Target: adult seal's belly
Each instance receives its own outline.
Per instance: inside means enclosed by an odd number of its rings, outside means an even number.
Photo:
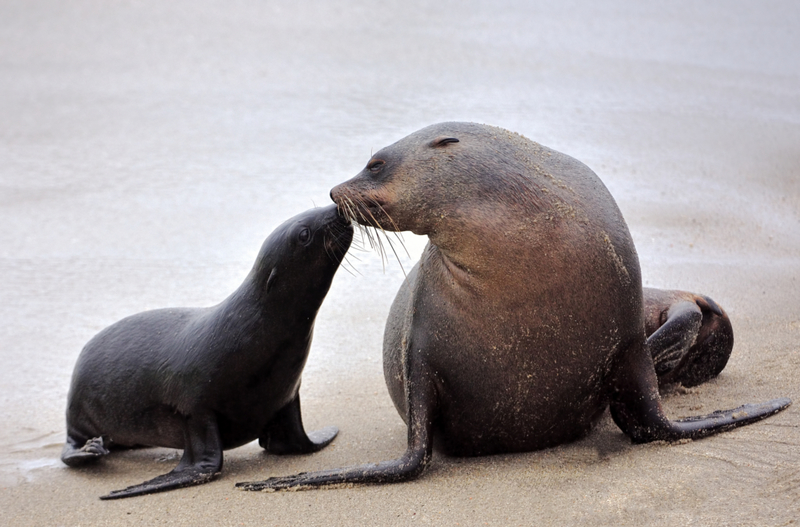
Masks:
[[[103,330],[85,346],[75,366],[67,407],[67,440],[61,458],[69,466],[81,465],[107,455],[110,447],[157,446],[185,449],[177,468],[152,480],[110,494],[103,499],[130,497],[210,481],[222,468],[222,451],[259,439],[260,445],[273,454],[295,454],[315,452],[332,441],[339,430],[331,426],[307,435],[301,421],[299,394],[300,379],[309,351],[315,317],[352,239],[352,225],[331,206],[306,212],[286,221],[267,238],[253,267],[243,284],[219,305],[209,308],[183,308],[149,311],[128,317]]]
[[[408,230],[430,238],[421,258],[400,289],[390,311],[384,338],[384,371],[392,400],[409,427],[408,448],[401,458],[376,464],[304,474],[239,485],[249,489],[308,487],[335,484],[400,481],[419,475],[430,459],[434,438],[443,451],[460,456],[535,450],[583,437],[609,405],[616,424],[635,441],[696,439],[761,419],[789,405],[787,398],[681,421],[668,421],[660,404],[657,378],[645,329],[645,311],[638,258],[628,228],[613,198],[596,175],[581,162],[503,129],[468,123],[445,123],[427,127],[376,153],[358,176],[332,189],[331,198],[354,220],[386,230]]]

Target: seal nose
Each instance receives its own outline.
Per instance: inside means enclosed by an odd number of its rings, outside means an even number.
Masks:
[[[342,193],[341,189],[342,185],[343,184],[339,184],[337,185],[331,189],[330,194],[332,201],[338,204],[339,202],[337,198],[340,198]]]

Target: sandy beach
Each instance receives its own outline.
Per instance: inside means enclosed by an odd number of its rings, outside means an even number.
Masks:
[[[791,1],[745,2],[547,2],[175,1],[7,0],[0,5],[0,524],[20,526],[168,525],[617,525],[780,526],[800,524],[800,33],[800,4]],[[330,204],[329,189],[359,172],[373,152],[426,125],[451,120],[482,122],[507,128],[583,161],[597,173],[617,200],[637,245],[645,286],[691,290],[709,295],[728,311],[737,340],[728,366],[717,379],[694,388],[671,387],[663,401],[673,419],[785,396],[796,401],[789,409],[763,422],[696,442],[632,445],[606,414],[598,428],[582,441],[539,452],[463,459],[436,454],[428,471],[416,481],[394,485],[266,494],[237,491],[234,482],[395,458],[405,450],[406,432],[382,381],[382,330],[393,296],[426,240],[406,234],[407,254],[383,263],[377,252],[356,250],[336,278],[319,315],[301,392],[306,429],[336,424],[341,433],[331,446],[312,456],[266,456],[256,443],[226,452],[222,475],[207,485],[106,503],[97,497],[171,470],[181,451],[156,448],[116,453],[91,468],[69,469],[58,460],[65,436],[64,413],[72,368],[83,345],[101,329],[127,315],[158,307],[214,305],[240,285],[266,236],[284,220],[309,208]]]

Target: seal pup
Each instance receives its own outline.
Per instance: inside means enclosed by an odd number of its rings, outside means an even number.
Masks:
[[[265,241],[252,269],[240,287],[215,307],[160,309],[132,315],[104,329],[84,346],[75,366],[67,406],[67,440],[60,458],[69,466],[83,465],[109,453],[109,447],[158,446],[183,449],[183,456],[174,470],[141,484],[112,492],[100,499],[122,498],[204,483],[222,471],[223,450],[241,446],[257,438],[262,448],[273,454],[301,454],[315,452],[329,444],[339,432],[333,425],[306,435],[302,422],[299,395],[301,376],[309,351],[315,318],[352,239],[353,229],[333,205],[304,212],[283,223]]]
[[[732,326],[727,313],[709,297],[685,291],[644,288],[645,331],[648,337],[648,344],[660,386],[677,383],[687,387],[697,386],[717,376],[724,369],[732,352],[734,341]]]
[[[384,373],[391,398],[408,427],[408,448],[401,457],[385,462],[236,484],[244,490],[272,490],[358,483],[398,482],[419,476],[429,462],[435,438],[439,450],[448,455],[473,456],[544,449],[585,436],[609,405],[614,422],[636,443],[701,438],[765,418],[791,404],[787,398],[672,422],[661,407],[656,374],[646,338],[642,286],[638,259],[630,233],[613,198],[597,176],[579,161],[503,129],[468,123],[445,123],[427,127],[376,153],[359,175],[331,190],[332,200],[358,222],[391,231],[409,230],[430,239],[422,255],[401,286],[390,309],[384,336]]]

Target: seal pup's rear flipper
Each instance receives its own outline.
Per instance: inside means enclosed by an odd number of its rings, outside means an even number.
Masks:
[[[79,448],[78,446],[82,442],[70,435],[67,440],[62,450],[61,459],[66,465],[73,467],[83,465],[95,461],[104,456],[109,454],[109,450],[105,447],[103,437],[88,438]]]
[[[409,395],[407,391],[409,413],[408,420],[408,446],[403,456],[394,460],[371,464],[279,477],[273,477],[263,481],[236,483],[236,487],[242,490],[271,492],[285,489],[302,490],[325,486],[376,483],[392,483],[410,480],[420,476],[430,461],[432,453],[433,422],[436,406],[436,394],[433,380],[429,376],[425,376],[428,382],[421,381]]]
[[[289,403],[283,407],[265,427],[259,437],[259,445],[271,454],[281,455],[302,454],[317,452],[329,444],[338,435],[338,428],[334,426],[329,426],[307,434],[304,429],[300,407],[299,391]]]
[[[675,441],[685,439],[698,439],[746,425],[762,420],[788,407],[792,403],[787,397],[757,404],[747,404],[731,410],[717,411],[709,415],[685,418],[671,422],[665,415],[661,405],[657,381],[651,356],[645,345],[636,348],[626,351],[624,359],[618,366],[612,385],[611,402],[611,413],[615,422],[634,443],[644,443],[658,440]]]
[[[140,484],[114,491],[100,498],[106,500],[123,498],[153,493],[206,483],[212,479],[221,472],[223,460],[222,445],[216,422],[213,418],[198,419],[194,418],[187,418],[184,431],[185,447],[182,458],[176,468],[170,472]]]

